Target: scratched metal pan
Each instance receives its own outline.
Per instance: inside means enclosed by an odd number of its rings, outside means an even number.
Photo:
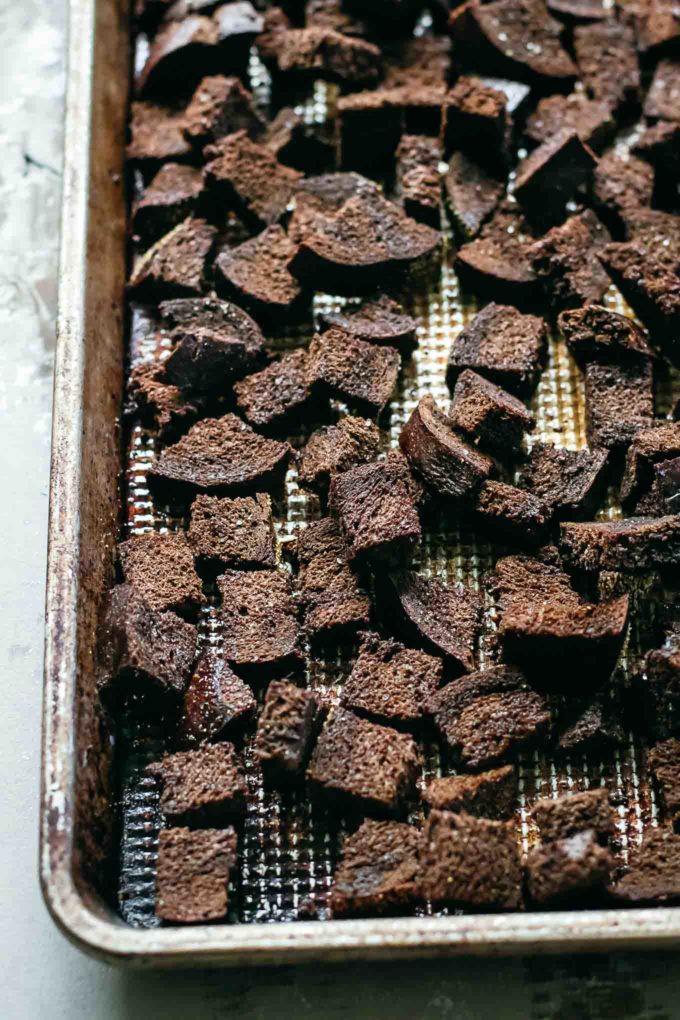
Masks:
[[[125,365],[157,353],[126,337],[124,301],[126,250],[123,163],[131,57],[127,0],[72,0],[50,517],[43,738],[40,877],[46,902],[57,924],[81,949],[112,962],[141,966],[240,965],[474,953],[487,954],[670,947],[680,938],[680,909],[670,908],[500,915],[433,914],[426,906],[413,916],[371,920],[301,920],[301,906],[310,895],[322,899],[329,890],[343,822],[318,816],[300,793],[286,801],[263,789],[249,746],[244,747],[249,792],[230,922],[223,925],[177,928],[159,927],[152,910],[158,822],[154,793],[144,781],[143,765],[163,750],[163,736],[133,718],[112,724],[102,715],[96,691],[95,657],[97,608],[114,575],[115,546],[120,535],[182,524],[149,503],[144,473],[154,456],[153,444],[138,430],[120,433]],[[647,827],[657,824],[656,807],[640,747],[631,739],[606,760],[552,761],[537,753],[521,760],[516,832],[524,852],[536,837],[529,809],[534,798],[605,783],[614,790],[618,816],[616,850],[620,868]],[[445,259],[439,287],[414,301],[422,322],[420,348],[406,371],[392,414],[391,440],[424,391],[444,400],[446,352],[475,307],[463,299]],[[553,340],[549,363],[535,400],[539,436],[571,447],[584,444],[581,383],[564,350]],[[420,569],[478,586],[497,552],[461,530],[432,530],[419,555]],[[290,470],[287,501],[276,523],[281,536],[291,535],[315,513]],[[306,680],[313,687],[337,695],[344,663],[314,660]],[[637,615],[624,658],[624,669],[634,669],[639,659],[644,621]],[[209,607],[200,627],[201,641],[220,641],[215,613]],[[425,746],[423,780],[441,770],[437,748]],[[487,635],[493,630],[493,612],[486,619]]]

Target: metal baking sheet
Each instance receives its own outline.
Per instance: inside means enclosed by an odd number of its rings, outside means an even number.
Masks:
[[[125,206],[123,152],[130,54],[126,0],[72,0],[58,356],[56,382],[47,615],[41,875],[47,903],[60,926],[84,949],[118,962],[161,965],[302,961],[461,952],[496,953],[670,945],[680,936],[680,908],[497,915],[432,914],[426,906],[410,917],[352,921],[303,921],[299,910],[311,893],[322,901],[332,879],[344,822],[309,804],[301,791],[285,796],[264,789],[248,743],[244,748],[249,794],[229,924],[180,929],[157,927],[152,901],[159,816],[154,791],[142,768],[164,750],[164,731],[128,713],[111,728],[98,707],[93,666],[98,602],[112,578],[115,543],[119,535],[182,525],[149,500],[144,475],[155,454],[153,441],[137,427],[121,435],[118,424],[124,386],[123,365],[163,354],[134,331],[127,353],[123,298],[125,259]],[[581,758],[556,764],[537,753],[521,759],[517,834],[524,851],[535,837],[529,811],[534,798],[605,783],[614,792],[618,817],[615,847],[620,865],[648,826],[656,824],[656,808],[640,747],[631,741],[605,761]],[[446,402],[445,365],[451,342],[476,309],[460,292],[447,249],[438,287],[412,300],[420,321],[418,349],[404,371],[388,428],[391,443],[424,392]],[[534,400],[538,437],[573,449],[585,444],[581,378],[560,342],[551,340],[549,364]],[[442,518],[429,530],[415,561],[420,570],[480,587],[500,550]],[[286,478],[286,502],[276,508],[279,538],[293,535],[320,511],[298,486],[293,467]],[[347,660],[312,660],[306,682],[335,696],[348,670]],[[623,671],[635,669],[649,620],[644,611],[636,612],[623,659]],[[220,642],[219,623],[210,606],[200,622],[201,641]],[[424,746],[423,781],[442,769],[436,745]],[[308,115],[320,115],[326,97],[320,89]],[[492,606],[487,607],[485,638],[494,631]],[[282,346],[301,342],[302,335],[277,337]],[[339,305],[339,299],[317,295],[317,305]],[[607,299],[617,308],[619,299],[613,290]],[[603,513],[617,513],[612,501]]]

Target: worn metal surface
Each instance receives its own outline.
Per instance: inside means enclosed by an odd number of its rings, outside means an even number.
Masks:
[[[121,168],[128,58],[125,2],[73,0],[61,273],[59,333],[56,378],[47,625],[41,873],[46,900],[59,925],[84,948],[114,961],[156,965],[227,964],[469,953],[533,952],[673,944],[680,934],[680,909],[424,918],[330,922],[251,923],[179,930],[163,929],[138,930],[124,924],[100,896],[103,863],[108,859],[113,815],[108,785],[110,740],[99,715],[92,664],[98,601],[112,574],[112,552],[118,529],[117,481],[121,462],[116,424],[121,395],[123,348],[124,203]],[[425,309],[425,340],[403,394],[395,425],[423,390],[438,391],[446,350],[462,318],[452,275],[447,275],[437,299]],[[539,396],[539,422],[543,432],[557,441],[580,442],[582,427],[575,377],[556,348]],[[621,852],[653,818],[653,806],[640,798],[635,748],[607,767],[625,800],[620,829]],[[479,564],[440,565],[441,572],[478,571]],[[525,779],[543,774],[544,764],[526,763]],[[263,899],[269,896],[264,878]]]

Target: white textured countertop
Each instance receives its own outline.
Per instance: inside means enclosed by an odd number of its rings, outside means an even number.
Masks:
[[[461,960],[192,974],[126,974],[86,959],[57,932],[42,905],[37,878],[39,739],[51,388],[57,267],[66,13],[65,0],[0,0],[0,450],[2,483],[0,569],[0,644],[3,664],[0,757],[2,838],[0,842],[0,967],[5,1020],[152,1018],[208,1017],[265,1018],[380,1018],[442,1020],[487,1017],[575,1020],[627,1017],[659,1020],[680,1015],[680,956],[624,956],[495,961]]]

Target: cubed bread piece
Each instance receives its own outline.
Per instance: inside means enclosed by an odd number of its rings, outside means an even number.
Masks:
[[[430,705],[436,727],[446,745],[465,768],[472,770],[488,768],[516,755],[520,751],[538,743],[547,733],[551,720],[549,707],[541,695],[527,686],[521,673],[509,665],[493,666],[482,672],[472,673],[446,685],[433,696]]]
[[[382,815],[392,815],[404,813],[414,796],[419,761],[416,744],[411,737],[391,728],[372,723],[342,709],[334,709],[324,725],[313,753],[307,773],[308,780],[317,794],[333,804],[366,813]]]
[[[543,538],[550,519],[550,512],[546,505],[533,493],[506,483],[491,480],[485,482],[479,490],[473,507],[474,519],[480,527],[500,536],[525,546],[537,545]]]
[[[338,398],[352,405],[361,413],[379,415],[387,405],[395,389],[401,365],[401,357],[394,348],[368,343],[337,327],[333,327],[323,333],[314,335],[308,350],[308,376],[331,397]]]
[[[297,246],[281,226],[275,223],[254,237],[232,248],[223,248],[215,261],[215,284],[218,291],[242,304],[256,318],[266,324],[278,325],[281,321],[296,320],[307,308],[309,295],[289,270],[290,261],[297,250]]]
[[[512,817],[517,808],[518,787],[516,769],[511,765],[506,765],[475,775],[466,775],[444,776],[430,780],[423,794],[423,800],[433,809],[450,811],[499,820],[506,820]]]
[[[680,514],[656,518],[635,517],[622,520],[564,523],[560,530],[560,545],[563,556],[569,565],[577,569],[588,571],[605,570],[617,570],[632,572],[678,566],[680,562]]]
[[[529,247],[529,256],[536,275],[541,280],[547,296],[554,310],[559,311],[568,308],[579,308],[585,304],[601,300],[609,285],[609,279],[597,257],[597,253],[611,240],[609,232],[590,209],[570,217],[562,224],[553,228]]]
[[[348,545],[338,523],[333,518],[327,517],[309,523],[298,537],[295,552],[299,570],[298,581],[304,613],[305,632],[313,642],[325,642],[343,639],[369,623],[371,608],[370,598],[360,576],[350,562]]]
[[[183,694],[189,680],[195,656],[197,636],[196,628],[171,612],[153,611],[130,584],[115,586],[106,596],[103,607],[100,641],[100,685],[107,694],[124,693],[160,693],[174,700]]]
[[[627,873],[609,890],[616,904],[625,906],[664,905],[673,905],[680,902],[680,836],[664,829],[650,828],[640,846],[631,853]]]
[[[298,605],[293,597],[290,575],[282,570],[235,571],[227,570],[217,578],[217,585],[221,598],[220,613],[224,627],[223,648],[225,657],[235,669],[246,672],[259,682],[266,682],[274,672],[286,672],[300,667],[304,660],[301,648],[301,634],[298,619]]]
[[[317,704],[313,693],[287,682],[274,680],[268,686],[262,711],[259,717],[255,739],[255,754],[262,768],[265,781],[274,785],[284,784],[301,775],[312,744],[317,713]]]
[[[376,633],[364,633],[358,656],[341,692],[341,703],[356,713],[382,723],[412,727],[422,722],[431,698],[441,681],[443,670],[442,660],[418,650],[408,648],[399,642],[381,639]]]
[[[449,416],[456,427],[474,440],[482,448],[504,459],[511,457],[520,450],[525,432],[529,431],[535,426],[535,418],[522,402],[489,380],[469,369],[464,369],[456,380]]]
[[[439,408],[432,397],[428,395],[422,398],[400,433],[399,444],[413,470],[436,494],[454,499],[461,499],[473,495],[493,472],[495,467],[493,460],[465,440],[455,431],[453,419]]]
[[[494,302],[494,312],[499,307],[495,302],[502,302],[520,307],[533,307],[541,293],[541,287],[529,260],[528,249],[535,235],[517,203],[508,200],[501,203],[489,220],[482,225],[478,237],[458,248],[455,257],[455,269],[462,285],[486,300]],[[489,352],[490,369],[500,355]],[[523,329],[518,330],[519,337],[528,336],[526,321]],[[500,384],[515,391],[503,378],[494,378]],[[482,370],[480,366],[472,362],[461,366]],[[504,309],[506,317],[520,314],[513,308],[511,313]],[[526,391],[533,390],[534,380]],[[545,349],[545,337],[540,346]],[[505,355],[509,353],[506,345]]]
[[[528,458],[520,474],[518,484],[543,502],[553,517],[575,519],[592,517],[598,509],[604,495],[608,471],[608,450],[599,449],[569,450],[538,442],[532,448]]]
[[[185,164],[173,163],[165,163],[158,171],[139,197],[133,204],[131,214],[131,226],[134,238],[139,239],[142,249],[148,248],[153,242],[162,237],[189,216],[196,214],[203,191],[203,181],[201,171],[197,168]]]
[[[118,555],[125,580],[141,597],[152,611],[161,612],[169,610],[194,619],[199,610],[206,602],[199,577],[196,572],[191,548],[183,531],[165,533],[147,532],[133,536],[118,546]]]
[[[465,672],[474,669],[476,644],[481,629],[482,599],[478,592],[462,585],[449,585],[434,577],[426,577],[410,571],[393,576],[392,581],[399,608],[409,628],[419,641],[436,654],[443,655],[449,660],[449,664]]]
[[[332,914],[336,917],[383,915],[410,911],[421,897],[419,882],[419,856],[422,834],[413,826],[398,822],[365,820],[354,834],[344,840],[341,859],[334,876],[330,900]]]
[[[341,473],[359,465],[374,460],[379,454],[381,442],[381,432],[372,420],[349,415],[345,415],[336,425],[326,426],[312,433],[299,456],[298,467],[298,477],[302,485],[323,494],[327,493],[331,477],[336,473]]]
[[[274,487],[282,478],[292,451],[288,443],[276,441],[259,435],[234,414],[228,414],[218,419],[205,419],[198,422],[175,444],[165,448],[148,472],[149,485],[164,493],[180,496],[197,492],[222,494]]]
[[[479,818],[463,813],[433,810],[426,820],[423,836],[423,847],[420,858],[422,890],[437,908],[446,906],[478,911],[509,911],[522,909],[522,878],[521,861],[514,828],[508,823]]]
[[[542,842],[546,843],[567,838],[584,831],[593,831],[600,842],[605,843],[615,831],[615,815],[610,802],[608,790],[603,786],[579,792],[566,794],[556,798],[544,798],[534,804],[532,812],[538,826]]]
[[[199,406],[178,387],[168,382],[165,363],[153,362],[142,362],[132,369],[129,379],[129,401],[126,409],[129,414],[138,417],[143,426],[157,433],[159,439],[163,441],[174,441],[196,421],[199,415]]]
[[[591,362],[585,366],[586,432],[590,446],[607,448],[619,453],[624,450],[639,431],[650,428],[654,418],[653,370],[651,361],[644,359],[634,363],[622,364]]]
[[[543,227],[558,223],[562,219],[567,202],[572,198],[577,188],[589,180],[597,163],[596,157],[575,131],[567,128],[562,130],[543,143],[518,165],[515,186],[515,197],[531,221]]]
[[[156,914],[164,923],[175,924],[208,923],[226,920],[228,909],[228,888],[231,874],[236,861],[237,837],[233,828],[221,830],[209,829],[194,831],[187,828],[169,828],[160,831],[156,880]]]
[[[271,498],[265,494],[259,493],[254,497],[221,498],[204,495],[197,496],[191,507],[191,517],[187,538],[195,556],[201,565],[213,569],[228,567],[240,569],[257,568],[273,568],[276,564],[276,542],[272,516]]]
[[[523,314],[513,307],[491,303],[481,310],[455,339],[449,356],[447,380],[451,387],[464,369],[472,369],[498,385],[520,396],[529,396],[535,387],[547,357],[547,329],[545,321],[540,317]]]
[[[195,750],[165,754],[162,759],[147,766],[147,771],[160,786],[160,810],[169,824],[187,825],[193,828],[221,827],[244,814],[247,790],[242,767],[233,745],[227,742],[206,745]]]
[[[526,865],[526,878],[527,894],[532,906],[538,909],[546,909],[591,906],[601,901],[614,867],[614,859],[609,850],[599,844],[593,830],[584,830],[566,838],[532,848],[529,852]]]
[[[256,702],[251,690],[230,668],[221,651],[210,646],[201,653],[184,696],[182,711],[176,735],[181,746],[192,748],[214,740],[222,739],[243,726],[255,716]]]
[[[135,261],[127,286],[136,301],[151,303],[174,297],[192,297],[200,294],[203,288],[206,265],[217,236],[217,230],[205,220],[188,217],[159,239]]]
[[[657,790],[665,816],[677,829],[680,824],[680,739],[672,738],[653,746],[647,753],[647,765],[656,785]]]
[[[319,317],[321,326],[325,329],[337,327],[367,342],[392,346],[406,354],[417,345],[416,332],[418,323],[416,319],[405,311],[402,305],[387,295],[380,295],[364,302],[356,310],[345,309],[340,312],[322,312]]]
[[[390,451],[384,459],[357,466],[334,476],[331,482],[328,504],[338,520],[349,545],[351,559],[375,558],[382,561],[397,562],[409,556],[414,546],[421,536],[421,529],[417,506],[419,489],[410,472],[405,458],[398,451]]]
[[[308,352],[302,348],[285,353],[277,359],[272,361],[263,369],[235,383],[233,389],[239,410],[250,424],[264,430],[280,430],[293,424],[309,409],[313,399],[313,379],[310,374]]]
[[[608,360],[625,361],[653,357],[653,352],[649,346],[646,331],[631,318],[614,312],[597,304],[590,304],[585,307],[563,311],[559,317],[559,328],[573,357],[580,363],[596,360]]]

